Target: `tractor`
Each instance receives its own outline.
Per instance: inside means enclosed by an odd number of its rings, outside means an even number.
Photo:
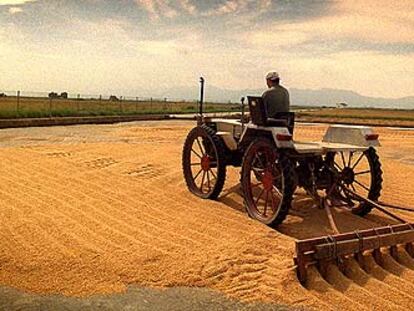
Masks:
[[[189,132],[183,147],[182,162],[184,178],[190,192],[203,199],[218,199],[225,183],[227,166],[241,167],[240,182],[246,211],[250,217],[272,228],[277,228],[287,217],[296,190],[301,187],[320,207],[325,209],[334,234],[330,236],[297,241],[295,261],[299,280],[306,283],[306,268],[319,262],[336,261],[345,256],[360,255],[366,251],[373,251],[380,261],[381,248],[389,248],[396,253],[396,245],[403,245],[410,254],[414,257],[414,231],[412,225],[388,210],[394,208],[412,211],[412,209],[386,204],[379,201],[383,183],[381,164],[376,149],[380,146],[379,137],[370,127],[360,126],[334,125],[329,126],[321,142],[301,142],[293,139],[295,120],[295,113],[283,113],[269,118],[262,97],[248,96],[249,118],[244,113],[244,99],[242,99],[242,115],[240,120],[221,119],[205,116],[203,112],[204,92],[205,79],[201,78],[200,110],[197,118],[197,125]],[[374,207],[402,223],[397,225],[350,233],[340,233],[331,212],[332,207],[342,207],[359,216],[366,216]]]

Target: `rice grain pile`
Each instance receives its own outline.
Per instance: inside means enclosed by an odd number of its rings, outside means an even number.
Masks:
[[[327,279],[323,279],[315,269],[311,269],[308,288],[301,287],[296,278],[293,263],[295,240],[331,233],[324,212],[313,207],[314,203],[301,192],[297,194],[291,214],[278,233],[248,218],[244,211],[238,183],[239,170],[230,168],[223,194],[218,202],[200,200],[188,192],[183,181],[181,169],[181,153],[183,141],[192,124],[184,122],[160,122],[127,125],[70,127],[36,130],[8,130],[0,133],[0,198],[0,283],[30,292],[84,297],[95,294],[123,292],[129,284],[156,287],[187,286],[208,287],[245,301],[265,301],[312,307],[319,310],[331,310],[339,307],[351,310],[402,310],[414,304],[414,272],[406,266],[414,267],[414,260],[402,252],[403,265],[388,257],[384,268],[374,264],[372,258],[367,258],[367,273],[354,262],[348,262],[345,276],[335,266],[330,267]],[[414,205],[414,157],[414,132],[379,129],[384,147],[380,151],[385,176],[383,199],[401,205]],[[390,222],[387,218],[374,212],[365,219],[341,211],[335,212],[341,231],[368,228]],[[297,126],[296,139],[319,140],[325,131],[325,126]]]

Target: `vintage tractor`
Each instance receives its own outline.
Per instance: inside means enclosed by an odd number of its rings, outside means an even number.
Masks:
[[[300,187],[322,208],[326,210],[334,235],[306,240],[297,241],[295,261],[299,280],[304,284],[308,265],[317,265],[322,273],[328,261],[340,261],[341,257],[354,256],[361,261],[363,252],[372,251],[376,260],[381,261],[381,248],[389,248],[392,255],[397,256],[397,245],[403,246],[410,255],[414,257],[414,226],[388,210],[392,208],[412,211],[412,209],[385,204],[379,202],[382,186],[382,175],[381,164],[375,148],[379,146],[378,136],[370,127],[335,125],[329,126],[321,142],[300,142],[293,140],[294,113],[281,114],[272,119],[268,117],[261,97],[248,97],[248,104],[250,112],[250,122],[244,115],[244,100],[242,99],[242,120],[219,119],[203,116],[204,79],[201,78],[200,112],[197,118],[197,126],[190,131],[184,143],[182,159],[184,177],[189,190],[194,194],[204,199],[217,199],[225,182],[227,166],[241,167],[241,186],[246,210],[249,216],[275,229],[288,215],[295,190]],[[349,233],[340,233],[331,212],[331,207],[343,207],[360,216],[366,216],[374,207],[400,222],[402,224]]]

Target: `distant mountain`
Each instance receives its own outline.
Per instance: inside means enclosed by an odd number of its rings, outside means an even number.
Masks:
[[[289,88],[292,105],[309,106],[336,106],[337,103],[345,103],[350,107],[370,107],[383,108],[406,109],[414,109],[414,96],[395,99],[391,98],[371,97],[363,96],[353,91],[345,90],[324,88],[317,90]],[[221,102],[239,102],[241,97],[249,95],[261,95],[265,89],[257,89],[231,90],[223,89],[207,84],[205,93],[206,97],[206,101]],[[165,98],[181,100],[195,100],[199,98],[199,91],[197,85],[193,87],[176,87],[154,92],[154,91],[141,92],[142,96],[151,96],[155,98]]]
[[[293,104],[315,106],[334,106],[338,103],[345,103],[351,107],[367,107],[384,108],[407,109],[414,109],[414,96],[395,99],[389,98],[371,97],[363,96],[353,91],[332,89],[325,88],[318,90],[304,90],[292,88],[290,91]]]

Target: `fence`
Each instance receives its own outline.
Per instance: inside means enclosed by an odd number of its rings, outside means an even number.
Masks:
[[[61,93],[25,92],[17,91],[15,92],[0,92],[0,118],[33,117],[51,117],[74,116],[113,115],[154,114],[168,114],[193,113],[198,111],[198,100],[183,100],[164,98],[138,97],[107,95],[88,95]],[[238,104],[209,102],[205,104],[205,111],[210,112],[224,112],[239,111],[240,108]]]

